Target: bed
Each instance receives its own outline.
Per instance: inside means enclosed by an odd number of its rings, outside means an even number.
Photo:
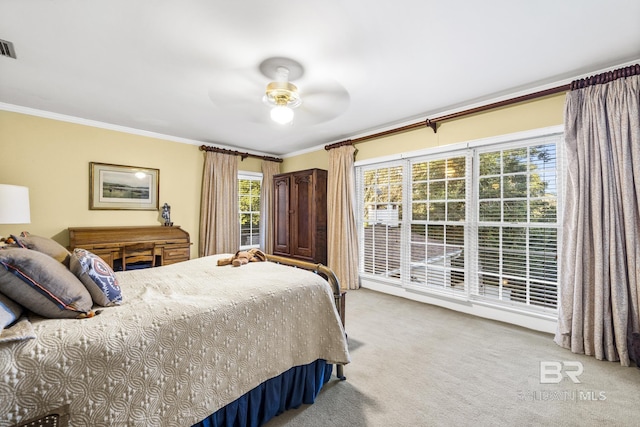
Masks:
[[[22,425],[33,419],[39,420],[35,425],[111,426],[172,426],[259,425],[283,411],[313,401],[336,367],[336,376],[343,379],[342,366],[350,361],[340,310],[340,291],[334,276],[326,267],[297,262],[291,268],[289,259],[270,256],[269,262],[253,262],[241,267],[217,266],[217,259],[231,255],[221,254],[161,267],[115,273],[123,296],[122,305],[103,308],[100,314],[87,319],[47,319],[32,315],[28,318],[35,338],[0,344],[0,426]],[[320,273],[315,275],[305,267]]]

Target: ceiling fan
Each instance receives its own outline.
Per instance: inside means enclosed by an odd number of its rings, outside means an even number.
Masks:
[[[221,112],[239,119],[245,118],[262,124],[275,123],[279,125],[311,125],[331,120],[344,112],[348,108],[350,96],[344,87],[329,77],[314,77],[306,72],[300,62],[284,57],[272,57],[264,60],[254,69],[227,70],[223,77],[215,79],[219,84],[209,90],[209,98],[219,107]]]
[[[302,65],[292,60],[285,58],[269,58],[261,63],[259,67],[262,74],[268,77],[275,77],[275,81],[270,82],[266,88],[266,92],[263,98],[263,102],[271,108],[270,116],[273,121],[280,124],[287,124],[292,122],[294,117],[294,113],[293,109],[301,105],[302,100],[298,92],[298,88],[288,80],[299,78],[303,73]]]

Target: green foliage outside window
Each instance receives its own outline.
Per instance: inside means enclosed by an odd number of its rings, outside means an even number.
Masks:
[[[468,200],[475,200],[477,205],[472,208],[477,219],[476,252],[480,295],[486,291],[495,293],[498,287],[512,301],[555,308],[556,304],[557,260],[557,168],[556,143],[550,143],[478,153],[478,175],[473,181],[476,198],[467,193],[467,180],[471,166],[466,155],[442,159],[413,162],[407,169],[398,165],[363,171],[361,187],[364,205],[364,251],[364,272],[385,275],[390,278],[399,278],[403,197],[403,185],[410,184],[410,242],[411,282],[429,282],[431,270],[438,282],[455,284],[465,282],[464,274],[466,253],[464,237],[467,223],[466,212]],[[452,255],[442,259],[432,256],[440,253]],[[407,183],[403,176],[404,170],[411,174]]]
[[[240,178],[238,181],[240,231],[241,237],[240,246],[257,246],[260,242],[259,234],[260,222],[260,205],[261,183],[260,178]]]

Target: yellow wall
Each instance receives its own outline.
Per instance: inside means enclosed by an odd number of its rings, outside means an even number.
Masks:
[[[249,157],[242,160],[239,159],[238,166],[238,171],[251,172],[262,172],[261,166],[262,160],[258,158]]]
[[[160,169],[160,204],[167,202],[172,206],[172,221],[190,233],[192,243],[192,257],[197,256],[199,216],[203,155],[198,146],[0,110],[0,183],[29,186],[31,205],[31,225],[0,225],[0,236],[18,233],[23,230],[54,239],[64,245],[68,245],[68,226],[146,225],[162,224],[158,211],[97,211],[88,209],[89,191],[89,161]],[[393,154],[561,124],[563,119],[564,93],[520,104],[441,123],[436,134],[429,127],[369,141],[358,144],[357,161]],[[328,169],[328,152],[321,149],[285,159],[280,170],[286,172],[316,167]],[[260,172],[261,159],[248,158],[238,163],[239,170]]]
[[[313,168],[328,169],[328,155],[326,150],[323,149],[315,151],[292,157],[285,157],[281,166],[281,171],[282,173]]]
[[[159,202],[171,204],[172,221],[190,234],[192,243],[192,257],[197,256],[199,212],[203,159],[203,154],[196,145],[191,145],[28,115],[0,110],[0,183],[28,186],[30,190],[31,223],[24,225],[0,225],[0,237],[26,230],[34,234],[51,237],[63,245],[68,245],[68,226],[159,225],[163,222],[158,211],[107,210],[103,211],[89,210],[89,161],[160,169]]]
[[[437,133],[428,127],[366,141],[356,144],[358,152],[355,160],[363,160],[400,153],[441,146],[495,136],[552,126],[561,125],[563,121],[565,94],[563,93],[531,101],[467,116],[438,124]],[[328,155],[326,149],[315,151],[284,159],[283,166],[283,171],[290,171],[317,167],[325,169],[328,167]]]

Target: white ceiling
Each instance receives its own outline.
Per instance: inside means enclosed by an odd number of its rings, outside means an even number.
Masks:
[[[366,134],[379,129],[409,123],[479,103],[536,90],[640,59],[640,0],[484,0],[402,0],[373,2],[364,0],[337,1],[263,0],[137,0],[84,1],[74,0],[3,0],[0,16],[0,39],[13,42],[18,59],[0,58],[0,108],[42,111],[172,136],[175,140],[281,155]],[[268,121],[269,109],[261,101],[268,80],[257,68],[264,59],[276,56],[293,58],[304,66],[304,74],[296,82],[303,100],[293,124],[285,127]]]

